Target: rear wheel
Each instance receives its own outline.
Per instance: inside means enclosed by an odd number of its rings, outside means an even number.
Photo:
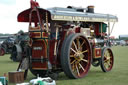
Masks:
[[[114,63],[114,57],[112,51],[109,47],[105,47],[107,48],[104,48],[102,52],[101,63],[101,68],[103,72],[106,72],[111,71]]]
[[[0,56],[2,56],[6,53],[5,52],[4,48],[0,48]]]
[[[62,46],[61,55],[61,65],[65,74],[70,78],[81,78],[85,76],[88,72],[90,68],[91,62],[91,52],[90,45],[88,41],[85,37],[84,35],[80,34],[72,34],[68,36],[64,41]]]

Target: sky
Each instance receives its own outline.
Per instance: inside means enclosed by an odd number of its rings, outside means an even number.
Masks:
[[[81,7],[85,8],[89,5],[94,5],[95,7],[95,13],[99,13],[108,14],[116,15],[118,17],[118,21],[115,25],[113,31],[111,35],[112,36],[118,37],[118,35],[123,35],[127,34],[128,36],[128,29],[127,24],[128,14],[127,7],[128,9],[127,0],[36,0],[39,4],[41,8],[59,7],[66,7],[70,5],[70,6]],[[26,31],[27,33],[28,29],[28,23],[21,23],[17,22],[17,17],[18,13],[19,13],[24,10],[29,8],[30,6],[30,0],[0,0],[0,6],[1,10],[0,15],[0,33],[16,33],[20,30]]]

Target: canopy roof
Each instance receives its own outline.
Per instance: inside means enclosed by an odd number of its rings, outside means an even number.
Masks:
[[[119,19],[115,16],[108,14],[91,13],[77,11],[76,9],[66,8],[55,7],[47,9],[43,9],[38,7],[37,9],[39,10],[39,14],[41,18],[45,19],[46,15],[46,11],[48,14],[49,20],[52,20],[59,21],[57,20],[62,21],[82,21],[97,22],[117,22],[118,20]],[[18,17],[18,21],[21,22],[29,22],[29,17],[30,13],[33,8],[30,8],[26,10],[20,13],[19,13]],[[35,17],[37,16],[33,15],[31,16]]]
[[[33,20],[38,21],[38,19],[37,14],[35,10],[33,11],[33,9],[34,8],[30,8],[26,10],[25,10],[18,14],[18,18],[17,16],[18,22],[29,22],[29,18],[30,14],[32,11],[34,12],[32,14],[32,20],[33,18],[32,22],[33,22],[35,21]],[[47,11],[49,18],[50,16],[50,12],[46,10],[41,8],[37,8],[38,12],[39,12],[40,18],[41,18],[45,19],[46,13]]]
[[[57,20],[72,21],[88,21],[95,22],[93,21],[98,22],[109,22],[107,21],[113,22],[117,22],[118,20],[119,19],[115,16],[107,14],[103,14],[93,13],[81,12],[76,10],[76,9],[67,8],[53,7],[55,8],[50,8],[46,10],[50,11],[51,15],[51,19],[53,20]]]

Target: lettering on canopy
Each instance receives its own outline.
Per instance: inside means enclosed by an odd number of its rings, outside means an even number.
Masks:
[[[105,18],[93,17],[88,17],[74,16],[66,16],[56,15],[52,15],[52,20],[58,20],[71,21],[90,21],[103,22],[108,22],[108,21],[112,22],[116,22],[118,20],[114,19]]]

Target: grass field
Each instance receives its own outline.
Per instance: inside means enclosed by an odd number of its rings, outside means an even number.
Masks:
[[[105,73],[102,72],[100,67],[95,67],[91,66],[91,68],[88,74],[85,78],[79,79],[70,79],[63,74],[65,73],[61,73],[59,76],[59,78],[60,79],[56,80],[57,85],[128,85],[128,46],[114,46],[116,47],[112,47],[113,53],[114,53],[114,57],[115,61],[114,62],[114,66],[111,72]],[[14,71],[18,67],[18,63],[17,62],[13,62],[8,58],[11,56],[7,55],[4,55],[6,56],[0,56],[0,76],[3,76],[4,73],[8,73],[10,71]],[[35,77],[29,72],[27,80],[24,82],[30,82],[28,81]],[[11,85],[16,85],[14,84],[8,84]]]

